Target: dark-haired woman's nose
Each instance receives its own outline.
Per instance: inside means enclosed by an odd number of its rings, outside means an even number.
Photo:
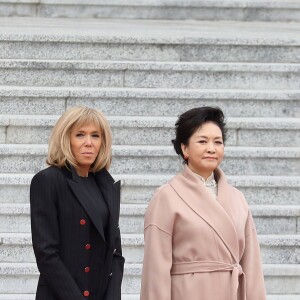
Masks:
[[[213,143],[209,143],[208,142],[206,151],[209,153],[215,153],[215,148]]]

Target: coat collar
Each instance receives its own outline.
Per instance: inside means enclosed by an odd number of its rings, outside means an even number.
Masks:
[[[109,229],[110,231],[115,230],[115,228],[118,224],[119,217],[120,211],[120,190],[121,186],[120,181],[115,182],[111,175],[110,174],[106,169],[99,170],[101,171],[95,173],[95,179],[98,186],[103,195],[109,210],[110,215],[109,222]],[[108,234],[107,238],[108,240],[109,241],[112,234]]]
[[[236,230],[233,222],[231,218],[229,209],[230,205],[230,190],[225,176],[221,169],[216,169],[214,174],[218,183],[218,193],[217,200],[214,200],[211,195],[198,176],[192,172],[188,166],[185,166],[183,171],[172,179],[169,183],[182,200],[214,230],[229,250],[236,262],[238,262],[239,252],[238,239]]]
[[[107,205],[110,214],[109,221],[109,230],[111,230],[119,215],[120,193],[120,182],[115,182],[109,173],[105,168],[94,174],[95,179],[96,183],[100,190]],[[67,167],[70,171],[69,174],[72,176],[68,176],[68,183],[71,189],[78,200],[88,215],[105,242],[105,236],[102,221],[99,217],[100,213],[97,206],[94,205],[92,201],[86,201],[86,197],[79,184],[80,178],[76,170],[70,163]],[[110,234],[107,235],[109,238]]]

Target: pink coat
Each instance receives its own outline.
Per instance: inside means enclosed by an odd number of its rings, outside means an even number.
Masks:
[[[145,245],[142,277],[141,300],[265,300],[266,298],[259,246],[254,223],[248,206],[241,192],[227,183],[224,173],[219,169],[215,170],[215,177],[218,183],[218,196],[216,201],[197,175],[196,176],[186,165],[183,172],[174,177],[170,182],[157,189],[147,209],[144,226]]]

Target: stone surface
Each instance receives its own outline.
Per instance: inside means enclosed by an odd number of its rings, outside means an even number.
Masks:
[[[274,294],[299,294],[300,292],[299,287],[300,289],[299,281],[300,283],[300,270],[299,265],[295,266],[291,265],[278,265],[278,267],[274,268],[274,265],[265,265],[264,271],[265,275],[265,282],[267,291],[271,289]],[[289,274],[289,277],[286,277],[286,274]]]
[[[77,61],[7,60],[0,60],[0,85],[49,86],[77,86],[100,87],[165,88],[183,88],[222,89],[226,88],[233,89],[247,89],[251,88],[260,89],[299,89],[300,69],[300,64],[273,64],[219,63],[157,62],[117,62],[95,61]]]
[[[300,203],[299,198],[300,200],[300,192],[299,187],[274,188],[262,187],[242,187],[238,189],[240,189],[244,194],[249,204],[253,204],[276,205],[285,205],[289,204],[292,205],[296,205]]]
[[[233,148],[227,147],[226,156],[221,166],[224,171],[229,175],[237,174],[244,175],[270,175],[277,174],[279,168],[282,174],[298,176],[299,172],[299,161],[297,148],[289,148],[291,149],[282,148],[281,151],[277,148],[246,148],[241,147],[237,148]],[[136,173],[141,174],[154,174],[177,173],[181,168],[181,160],[175,158],[173,149],[165,147],[147,147],[140,146],[136,148],[127,146],[123,146],[119,148],[115,145],[114,150],[114,158],[111,171],[116,174],[127,173],[132,174]],[[284,156],[284,159],[279,158]]]
[[[106,43],[104,41],[81,43],[83,42],[45,41],[1,41],[0,45],[3,50],[0,54],[0,59],[59,59],[72,60],[76,59],[89,60],[123,60],[138,61],[142,60],[151,61],[196,61],[215,62],[219,61],[224,62],[245,62],[288,63],[299,62],[300,58],[300,51],[298,46],[262,45],[258,45],[254,43],[249,45],[240,45],[238,38],[235,45],[215,45],[213,39],[209,44],[198,42],[194,45],[172,44],[172,45],[156,42],[154,37],[152,44],[138,44],[126,43],[126,41],[122,44]]]
[[[4,1],[6,2],[1,1],[0,4],[0,16],[3,17],[19,16],[22,17],[30,17],[35,16],[36,12],[36,8],[34,4],[28,3],[9,3],[9,1]]]
[[[180,113],[197,106],[202,105],[214,105],[220,106],[228,117],[283,117],[281,118],[300,117],[300,90],[218,90],[214,89],[210,90],[192,89],[147,89],[125,88],[98,88],[76,87],[32,87],[0,86],[0,92],[1,114],[18,114],[33,115],[52,114],[61,115],[66,107],[78,105],[85,105],[99,109],[109,116],[164,116],[175,117]]]
[[[166,1],[149,0],[136,2],[131,0],[121,1],[86,1],[84,4],[79,1],[39,1],[15,1],[5,0],[0,2],[1,12],[1,16],[25,16],[83,18],[107,18],[148,19],[172,19],[218,20],[269,21],[300,21],[299,4],[296,0],[287,2],[283,1],[227,1],[184,1],[180,0]]]
[[[285,264],[289,263],[294,264],[300,264],[300,236],[298,235],[291,236],[289,235],[283,236],[285,235],[275,235],[273,236],[259,236],[260,246],[263,263],[278,263]]]
[[[226,145],[233,146],[257,146],[261,147],[266,146],[300,146],[300,123],[298,118],[283,119],[275,118],[267,118],[263,121],[259,118],[228,118],[227,126],[228,130]],[[130,117],[118,117],[108,116],[108,120],[112,128],[113,138],[113,144],[118,145],[125,145],[129,143],[132,145],[170,145],[171,141],[174,137],[174,125],[177,118],[169,117],[142,117],[138,116]],[[2,143],[15,144],[44,144],[48,142],[51,130],[59,116],[46,116],[42,115],[38,116],[0,115],[0,134],[2,128],[3,134],[3,139]]]
[[[0,124],[0,143],[6,143],[6,128],[1,126]]]
[[[34,300],[35,298],[35,294],[3,294],[1,295],[0,293],[0,299],[3,300]]]
[[[2,41],[49,42],[82,42],[110,44],[166,44],[171,45],[175,44],[193,45],[202,44],[206,45],[214,41],[214,45],[242,45],[247,46],[251,45],[274,46],[290,47],[299,46],[300,39],[299,34],[300,29],[297,23],[289,23],[273,22],[271,23],[259,22],[196,22],[192,20],[178,21],[138,20],[122,20],[122,26],[120,26],[120,20],[112,19],[101,20],[89,19],[70,19],[62,18],[58,19],[36,18],[11,18],[0,18],[0,36]],[[23,31],[18,30],[21,26]]]

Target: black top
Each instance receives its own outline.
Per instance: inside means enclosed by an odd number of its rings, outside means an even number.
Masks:
[[[79,185],[80,183],[82,189],[86,196],[86,201],[92,201],[95,206],[97,207],[100,214],[99,216],[102,222],[103,226],[103,230],[106,236],[108,226],[109,214],[108,208],[103,196],[100,190],[95,181],[93,173],[89,173],[88,177],[78,177],[80,178]]]

